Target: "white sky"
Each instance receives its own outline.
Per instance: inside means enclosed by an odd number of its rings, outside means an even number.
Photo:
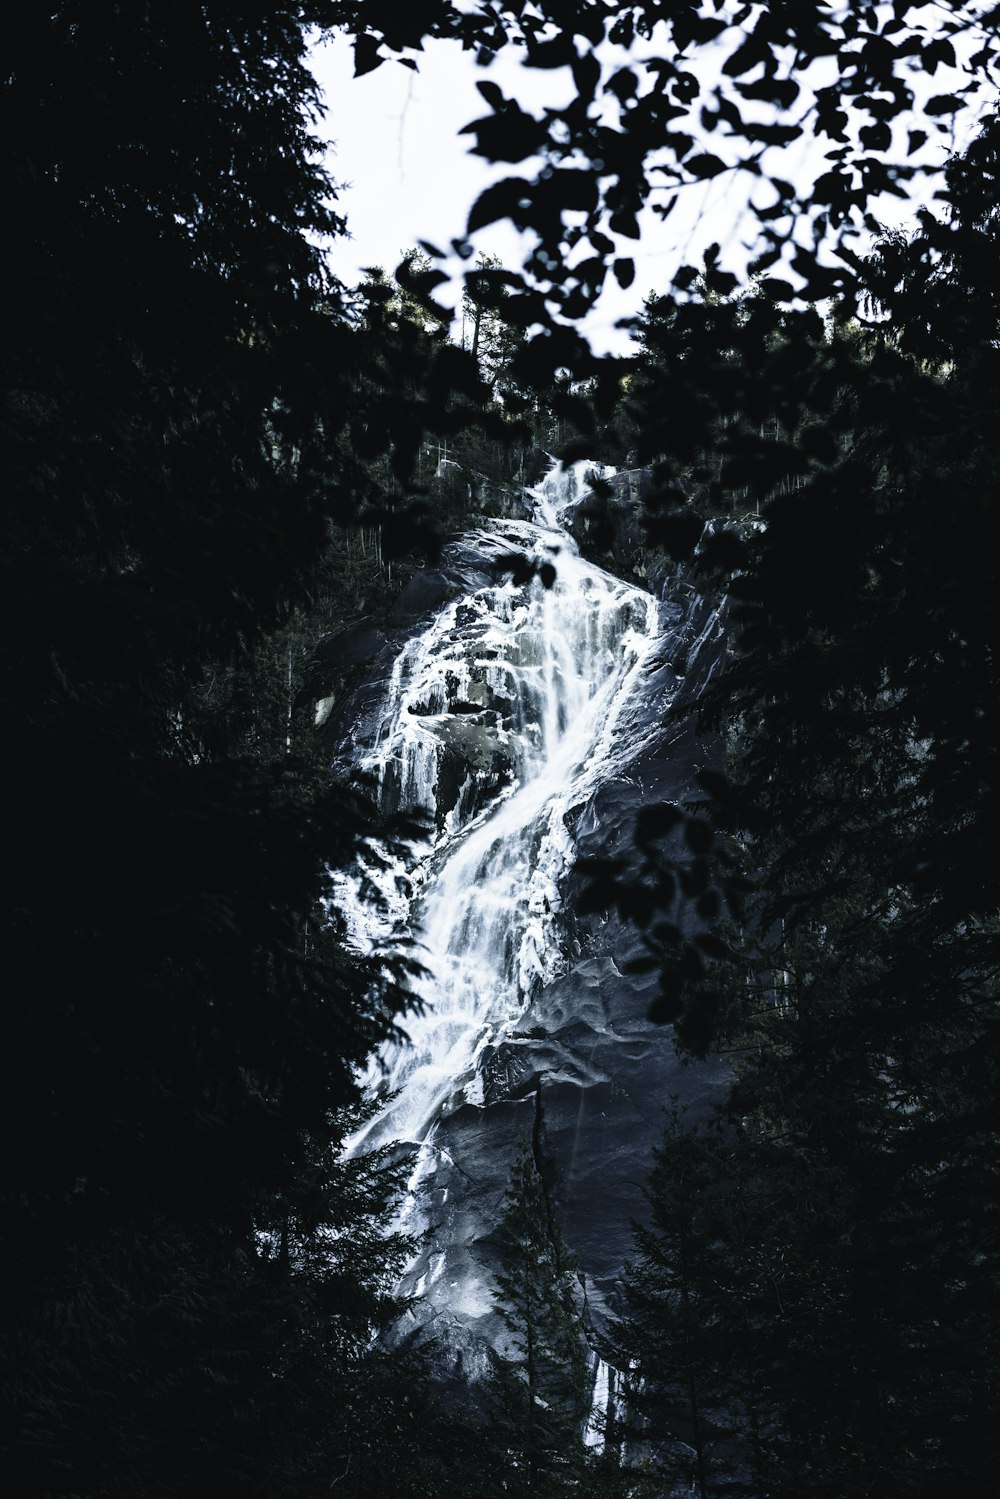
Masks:
[[[532,162],[492,165],[468,153],[475,137],[458,133],[470,121],[490,112],[476,88],[477,79],[491,78],[530,111],[565,102],[572,83],[568,70],[530,70],[519,67],[515,56],[502,53],[489,69],[481,69],[457,43],[427,42],[416,72],[391,60],[360,78],[354,77],[351,40],[339,34],[314,49],[311,62],[326,99],[327,114],[319,130],[331,142],[327,165],[341,188],[337,205],[347,218],[350,237],[335,241],[330,256],[334,271],[348,284],[356,283],[364,266],[379,265],[391,274],[405,251],[424,239],[450,253],[444,267],[455,279],[435,295],[442,304],[456,306],[460,299],[460,277],[467,264],[450,251],[450,240],[463,237],[468,210],[487,184],[505,176],[531,174]],[[737,270],[744,259],[737,246],[754,232],[755,220],[745,210],[752,183],[727,173],[693,187],[666,225],[648,208],[640,218],[641,241],[620,240],[618,253],[636,261],[636,282],[624,293],[609,275],[603,297],[583,326],[596,350],[627,351],[629,336],[615,329],[616,320],[637,314],[647,293],[665,290],[679,264],[700,260],[703,248],[715,240],[724,247],[723,263]],[[475,250],[497,255],[504,264],[518,269],[532,241],[508,224],[496,224],[473,236]],[[876,214],[888,224],[912,222],[913,206],[894,198],[876,204]],[[796,180],[796,163],[817,148],[804,138],[781,161],[781,175]],[[960,76],[941,69],[934,78],[917,81],[921,91],[941,92]],[[931,145],[935,162],[944,160],[944,146]]]
[[[450,252],[450,240],[463,237],[469,208],[490,181],[530,172],[531,162],[492,165],[468,153],[475,137],[458,134],[468,122],[490,112],[475,86],[479,78],[494,78],[527,109],[562,102],[571,84],[568,71],[527,70],[501,58],[485,71],[453,42],[428,43],[419,60],[419,73],[391,61],[355,80],[351,43],[342,36],[317,46],[312,55],[313,70],[323,89],[328,112],[319,131],[332,141],[327,166],[342,188],[337,207],[347,217],[350,237],[334,243],[330,258],[334,271],[348,284],[356,283],[364,266],[380,265],[391,274],[405,251],[424,239],[450,253],[444,268],[456,275],[454,285],[435,293],[441,304],[455,305],[460,295],[459,275],[468,265]],[[700,246],[730,240],[739,233],[739,214],[734,219],[732,180],[713,180],[697,187],[684,225],[678,213],[665,225],[648,209],[641,219],[642,241],[620,240],[620,253],[636,261],[636,281],[624,292],[610,275],[601,303],[584,325],[595,348],[625,352],[629,338],[614,328],[616,320],[638,313],[648,292],[665,290],[674,270]],[[508,224],[497,224],[472,237],[476,251],[497,255],[504,264],[518,269],[532,241]]]

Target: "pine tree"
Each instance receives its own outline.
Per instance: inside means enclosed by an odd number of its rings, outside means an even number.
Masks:
[[[745,1490],[746,1386],[734,1355],[733,1314],[747,1287],[747,1267],[736,1262],[731,1150],[718,1126],[689,1126],[676,1102],[672,1107],[646,1188],[650,1221],[632,1226],[637,1255],[625,1268],[622,1285],[623,1312],[611,1329],[612,1357],[622,1373],[622,1409],[615,1438],[629,1452],[642,1454],[642,1462],[664,1482],[683,1485],[702,1498]]]
[[[583,1458],[581,1433],[588,1406],[587,1366],[578,1305],[579,1286],[574,1262],[556,1222],[550,1196],[532,1151],[522,1142],[512,1170],[498,1231],[502,1256],[493,1295],[497,1313],[508,1335],[506,1352],[496,1355],[488,1395],[492,1439],[509,1468],[508,1492],[534,1495],[556,1493],[579,1476]]]
[[[998,1380],[997,1133],[997,873],[996,596],[982,562],[997,550],[996,336],[997,121],[948,172],[948,218],[925,216],[914,239],[887,241],[869,268],[872,302],[890,316],[865,327],[841,314],[826,328],[780,317],[761,298],[676,312],[653,328],[666,389],[686,380],[692,405],[715,416],[676,434],[665,420],[655,438],[702,508],[740,522],[704,544],[704,577],[734,576],[734,647],[703,703],[706,718],[729,735],[731,778],[704,778],[727,849],[696,825],[683,887],[711,912],[720,846],[753,879],[745,926],[730,948],[705,946],[714,966],[684,995],[673,985],[665,1012],[695,1050],[721,1028],[737,1069],[726,1120],[738,1150],[746,1210],[724,1229],[754,1273],[740,1306],[735,1257],[723,1255],[709,1301],[756,1403],[745,1418],[771,1496],[924,1495],[977,1488],[997,1453],[981,1401]],[[646,871],[672,892],[673,870]],[[674,504],[678,527],[701,519]],[[700,341],[716,330],[711,363]]]
[[[324,1323],[342,1325],[359,1284],[263,1263],[256,1233],[281,1202],[291,1214],[337,1141],[337,1118],[357,1095],[356,1068],[390,1031],[406,996],[389,976],[346,952],[322,905],[329,871],[371,826],[365,802],[289,750],[287,655],[264,691],[264,662],[294,606],[306,604],[331,527],[349,524],[378,487],[342,435],[399,388],[389,351],[365,331],[317,245],[342,229],[310,130],[318,103],[305,52],[323,6],[86,5],[70,0],[12,23],[0,96],[11,216],[22,228],[4,240],[0,312],[6,353],[1,421],[7,532],[3,563],[0,716],[20,816],[9,820],[4,899],[5,980],[12,1000],[6,1040],[19,1065],[2,1099],[6,1135],[28,1143],[9,1159],[2,1188],[3,1285],[0,1453],[21,1494],[235,1492],[263,1410],[275,1416],[274,1452],[316,1451],[298,1423],[312,1421],[334,1364],[305,1333],[321,1295],[345,1301]],[[415,427],[383,421],[379,440],[404,472]],[[343,1232],[363,1241],[363,1212]],[[190,1417],[191,1446],[175,1442]]]

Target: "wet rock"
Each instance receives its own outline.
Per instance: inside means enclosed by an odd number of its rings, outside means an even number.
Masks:
[[[631,1220],[644,1215],[643,1186],[670,1102],[676,1096],[695,1118],[708,1114],[729,1083],[721,1062],[681,1064],[670,1031],[647,1019],[656,977],[628,975],[628,962],[642,950],[639,934],[615,915],[575,913],[584,878],[571,862],[543,903],[561,911],[562,960],[544,971],[515,1025],[483,1046],[475,1076],[445,1104],[432,1139],[433,1167],[422,1186],[426,1218],[435,1229],[407,1275],[407,1287],[421,1295],[399,1336],[434,1334],[442,1338],[466,1374],[487,1368],[489,1346],[503,1340],[489,1290],[497,1264],[496,1226],[519,1140],[532,1139],[552,1165],[558,1215],[583,1274],[591,1322],[599,1332],[613,1307],[621,1268],[632,1253]],[[633,831],[639,810],[655,800],[683,801],[694,792],[696,770],[717,760],[718,745],[697,735],[692,711],[724,648],[722,617],[714,606],[697,595],[683,571],[664,563],[650,582],[660,600],[661,638],[615,728],[609,775],[567,808],[563,823],[578,856],[635,858]],[[502,660],[486,673],[480,612],[469,602],[455,613],[450,674],[434,701],[414,705],[420,728],[439,745],[435,799],[438,822],[458,807],[463,821],[508,787],[517,772],[518,736],[528,743],[529,727],[517,722],[512,699],[504,697]],[[603,545],[619,574],[645,569],[639,522],[650,477],[637,472],[615,476],[601,515],[583,499],[569,523],[578,539],[596,544],[594,528],[606,523]],[[470,537],[442,557],[442,575],[472,593],[493,581],[489,559],[518,544],[523,534],[513,522],[481,545]]]
[[[566,970],[535,993],[512,1034],[486,1052],[481,1062],[482,1102],[461,1104],[443,1120],[435,1140],[447,1157],[439,1160],[434,1185],[453,1204],[435,1243],[446,1244],[446,1274],[415,1315],[462,1353],[464,1368],[475,1368],[487,1357],[481,1345],[502,1342],[503,1330],[476,1285],[495,1271],[495,1228],[517,1143],[540,1130],[545,1154],[553,1168],[560,1224],[583,1272],[590,1324],[598,1335],[614,1313],[621,1268],[634,1251],[630,1224],[646,1215],[643,1187],[671,1100],[678,1098],[692,1120],[707,1117],[728,1086],[728,1070],[718,1059],[685,1064],[675,1054],[672,1032],[646,1018],[657,988],[655,975],[629,976],[626,964],[643,950],[638,932],[615,915],[579,917],[572,914],[583,880],[571,867],[561,891],[568,921]],[[722,624],[698,596],[682,587],[664,609],[665,636],[619,734],[632,747],[613,776],[569,816],[579,856],[632,856],[634,820],[642,807],[655,799],[682,800],[694,792],[694,770],[718,756],[718,746],[696,736],[693,718],[686,713],[723,650]],[[681,680],[670,661],[679,648],[690,654],[691,676]],[[419,1259],[413,1273],[418,1279],[427,1267]]]
[[[420,619],[430,614],[457,595],[461,585],[443,569],[424,568],[415,574],[404,587],[396,600],[391,617],[393,624],[401,624]]]
[[[500,740],[490,726],[462,718],[450,718],[437,724],[434,730],[442,742],[435,799],[437,820],[440,827],[449,813],[459,807],[464,822],[486,805],[512,781],[515,769],[515,758],[512,746]]]
[[[365,733],[391,661],[392,646],[385,630],[373,620],[364,618],[341,630],[319,639],[305,668],[303,684],[296,697],[296,708],[308,703],[316,706],[315,721],[328,744],[334,744],[346,725]]]
[[[385,632],[371,619],[361,619],[342,630],[322,638],[316,643],[306,670],[306,678],[301,696],[320,697],[345,680],[346,674],[356,668],[368,666],[383,648],[386,640]]]
[[[585,555],[621,574],[644,582],[647,578],[646,553],[642,524],[645,502],[652,489],[652,478],[648,470],[630,470],[611,475],[603,482],[608,487],[586,492],[567,518],[567,527]]]
[[[473,482],[472,493],[473,503],[491,515],[508,518],[525,519],[529,518],[531,513],[531,504],[525,497],[524,490],[521,486],[499,485],[485,478],[479,478]],[[523,481],[528,484],[536,482],[533,477]],[[549,465],[545,463],[543,472]]]

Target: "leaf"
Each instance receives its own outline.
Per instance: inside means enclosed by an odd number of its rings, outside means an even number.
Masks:
[[[740,85],[740,92],[745,98],[775,105],[782,110],[789,111],[795,102],[800,91],[799,85],[792,79],[765,78],[756,83]],[[802,126],[789,126],[790,133],[789,139],[798,138],[802,133]]]
[[[751,275],[756,275],[776,264],[782,259],[782,246],[778,244],[763,252],[750,263],[748,270]],[[779,209],[779,215],[784,215],[785,209]],[[765,214],[760,214],[759,217],[763,218]]]
[[[491,565],[491,570],[498,576],[511,578],[516,584],[522,584],[530,581],[534,574],[530,561],[523,553],[504,553],[496,556]]]
[[[639,976],[658,971],[661,965],[658,957],[652,954],[644,954],[628,961],[622,967],[622,973],[631,976]]]
[[[685,823],[684,834],[685,842],[693,854],[704,855],[712,849],[714,842],[714,834],[710,825],[701,818],[691,818]]]
[[[700,786],[715,800],[727,800],[732,793],[732,786],[728,776],[721,772],[708,768],[698,771],[695,778]]]
[[[580,282],[598,291],[602,286],[606,276],[606,264],[603,256],[592,256],[573,267],[573,273]]]
[[[507,102],[506,98],[499,86],[492,80],[483,80],[476,83],[477,89],[492,109],[499,112],[504,108]]]
[[[715,177],[726,170],[726,165],[720,158],[709,153],[699,153],[693,157],[687,158],[683,164],[686,171],[699,180]]]
[[[638,844],[647,846],[670,833],[677,825],[685,820],[683,812],[673,803],[661,803],[642,808],[637,816],[635,836]]]
[[[428,297],[436,287],[446,283],[449,278],[445,272],[432,268],[424,269],[417,268],[412,257],[406,257],[395,270],[396,282],[405,290],[409,291],[422,298]]]
[[[892,134],[890,126],[881,120],[862,128],[859,132],[859,138],[866,148],[875,151],[887,151],[892,145]]]
[[[700,953],[692,942],[686,942],[681,955],[680,966],[680,974],[682,978],[696,980],[702,977],[704,970],[704,965]]]
[[[620,234],[624,237],[634,239],[640,239],[640,229],[634,213],[629,210],[620,210],[611,215],[609,225],[613,232]]]
[[[673,18],[673,35],[678,46],[683,49],[692,44],[703,45],[713,40],[724,32],[729,26],[729,21],[700,15],[696,9],[675,7],[677,13]]]
[[[645,927],[652,920],[656,907],[656,898],[651,890],[638,884],[619,887],[616,898],[616,904],[619,915],[625,921],[629,921],[640,927]]]
[[[608,90],[612,93],[622,102],[635,96],[638,88],[638,82],[633,71],[628,68],[621,68],[612,76],[607,84]]]
[[[356,38],[354,48],[354,77],[361,77],[379,67],[387,59],[379,53],[380,40],[364,31]]]
[[[660,992],[650,1005],[646,1015],[653,1024],[662,1025],[671,1023],[677,1020],[683,1012],[682,995],[682,981],[679,973],[673,969],[664,969],[660,976]]]
[[[698,543],[704,529],[704,523],[696,516],[681,513],[681,515],[649,516],[646,521],[646,530],[651,541],[662,546],[675,561],[683,561],[690,557]]]
[[[613,264],[613,272],[618,283],[624,290],[632,285],[635,279],[635,265],[633,260],[629,258],[617,258]]]
[[[768,278],[760,279],[759,289],[763,295],[774,301],[789,302],[794,298],[794,288],[789,282],[779,278]]]
[[[475,400],[480,396],[483,388],[478,363],[468,351],[446,341],[437,351],[429,374],[430,390],[434,397],[444,403],[452,392],[464,394]]]
[[[946,38],[940,38],[933,41],[923,49],[922,58],[925,69],[933,74],[940,64],[952,68],[956,67],[956,54],[953,46]]]
[[[561,169],[553,172],[551,177],[542,181],[537,190],[538,199],[553,194],[561,210],[586,212],[596,207],[598,196],[598,185],[595,176],[590,170],[576,169]]]
[[[579,100],[587,101],[592,100],[601,76],[601,69],[598,60],[592,52],[586,52],[576,58],[572,65],[572,72]]]
[[[732,953],[728,945],[715,935],[711,933],[703,933],[695,936],[694,941],[700,951],[706,956],[715,960],[725,960],[731,957]]]
[[[766,46],[761,39],[754,35],[747,38],[725,62],[722,70],[724,74],[730,77],[738,77],[748,72],[759,63],[766,62],[768,54]]]
[[[738,280],[734,273],[714,268],[706,269],[704,276],[705,282],[709,290],[720,297],[726,297],[732,294],[738,284]]]
[[[550,40],[538,42],[529,36],[526,56],[523,61],[525,66],[542,69],[549,69],[572,65],[578,55],[569,31],[563,31]]]
[[[721,898],[718,890],[713,887],[704,892],[697,900],[696,909],[698,916],[704,921],[715,921],[718,917],[721,907]]]
[[[774,124],[759,124],[751,126],[747,126],[743,132],[747,140],[759,142],[768,145],[787,145],[799,139],[802,134],[801,128],[797,126]],[[744,162],[744,170],[753,171],[756,165],[752,162]]]
[[[491,161],[517,163],[539,152],[547,138],[544,124],[511,102],[499,113],[478,119],[463,127],[459,134],[475,134],[478,142],[471,152]]]
[[[929,116],[953,115],[964,106],[964,100],[954,94],[933,96],[923,107],[923,113]]]
[[[466,229],[470,233],[507,217],[519,228],[526,227],[525,204],[530,206],[533,186],[526,178],[505,178],[485,189],[471,208]]]
[[[699,563],[705,567],[726,572],[732,571],[746,564],[746,550],[743,542],[736,532],[728,529],[723,529],[711,533],[704,538],[699,547],[698,554]]]

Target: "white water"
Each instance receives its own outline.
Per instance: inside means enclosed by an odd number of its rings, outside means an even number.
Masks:
[[[584,465],[553,471],[536,490],[533,522],[500,521],[470,538],[486,558],[515,551],[556,565],[555,585],[499,583],[446,606],[399,655],[389,684],[377,740],[360,759],[387,801],[438,818],[438,826],[407,871],[396,865],[368,872],[382,890],[382,913],[360,897],[360,884],[341,883],[340,892],[352,937],[360,948],[391,944],[394,932],[413,931],[426,972],[418,987],[423,1011],[404,1022],[410,1044],[387,1050],[372,1068],[370,1085],[393,1097],[352,1142],[353,1149],[399,1140],[425,1147],[418,1175],[431,1167],[436,1122],[462,1102],[482,1103],[484,1087],[476,1066],[486,1049],[515,1027],[538,983],[556,977],[562,963],[558,938],[560,878],[574,855],[564,815],[585,800],[610,769],[616,726],[656,640],[657,610],[653,597],[583,560],[559,518],[580,497]],[[442,773],[452,744],[482,767],[469,776],[442,817]]]
[[[584,1444],[590,1448],[603,1449],[605,1442],[605,1429],[609,1406],[614,1388],[615,1371],[602,1359],[596,1357],[592,1377],[591,1409],[584,1431]]]

